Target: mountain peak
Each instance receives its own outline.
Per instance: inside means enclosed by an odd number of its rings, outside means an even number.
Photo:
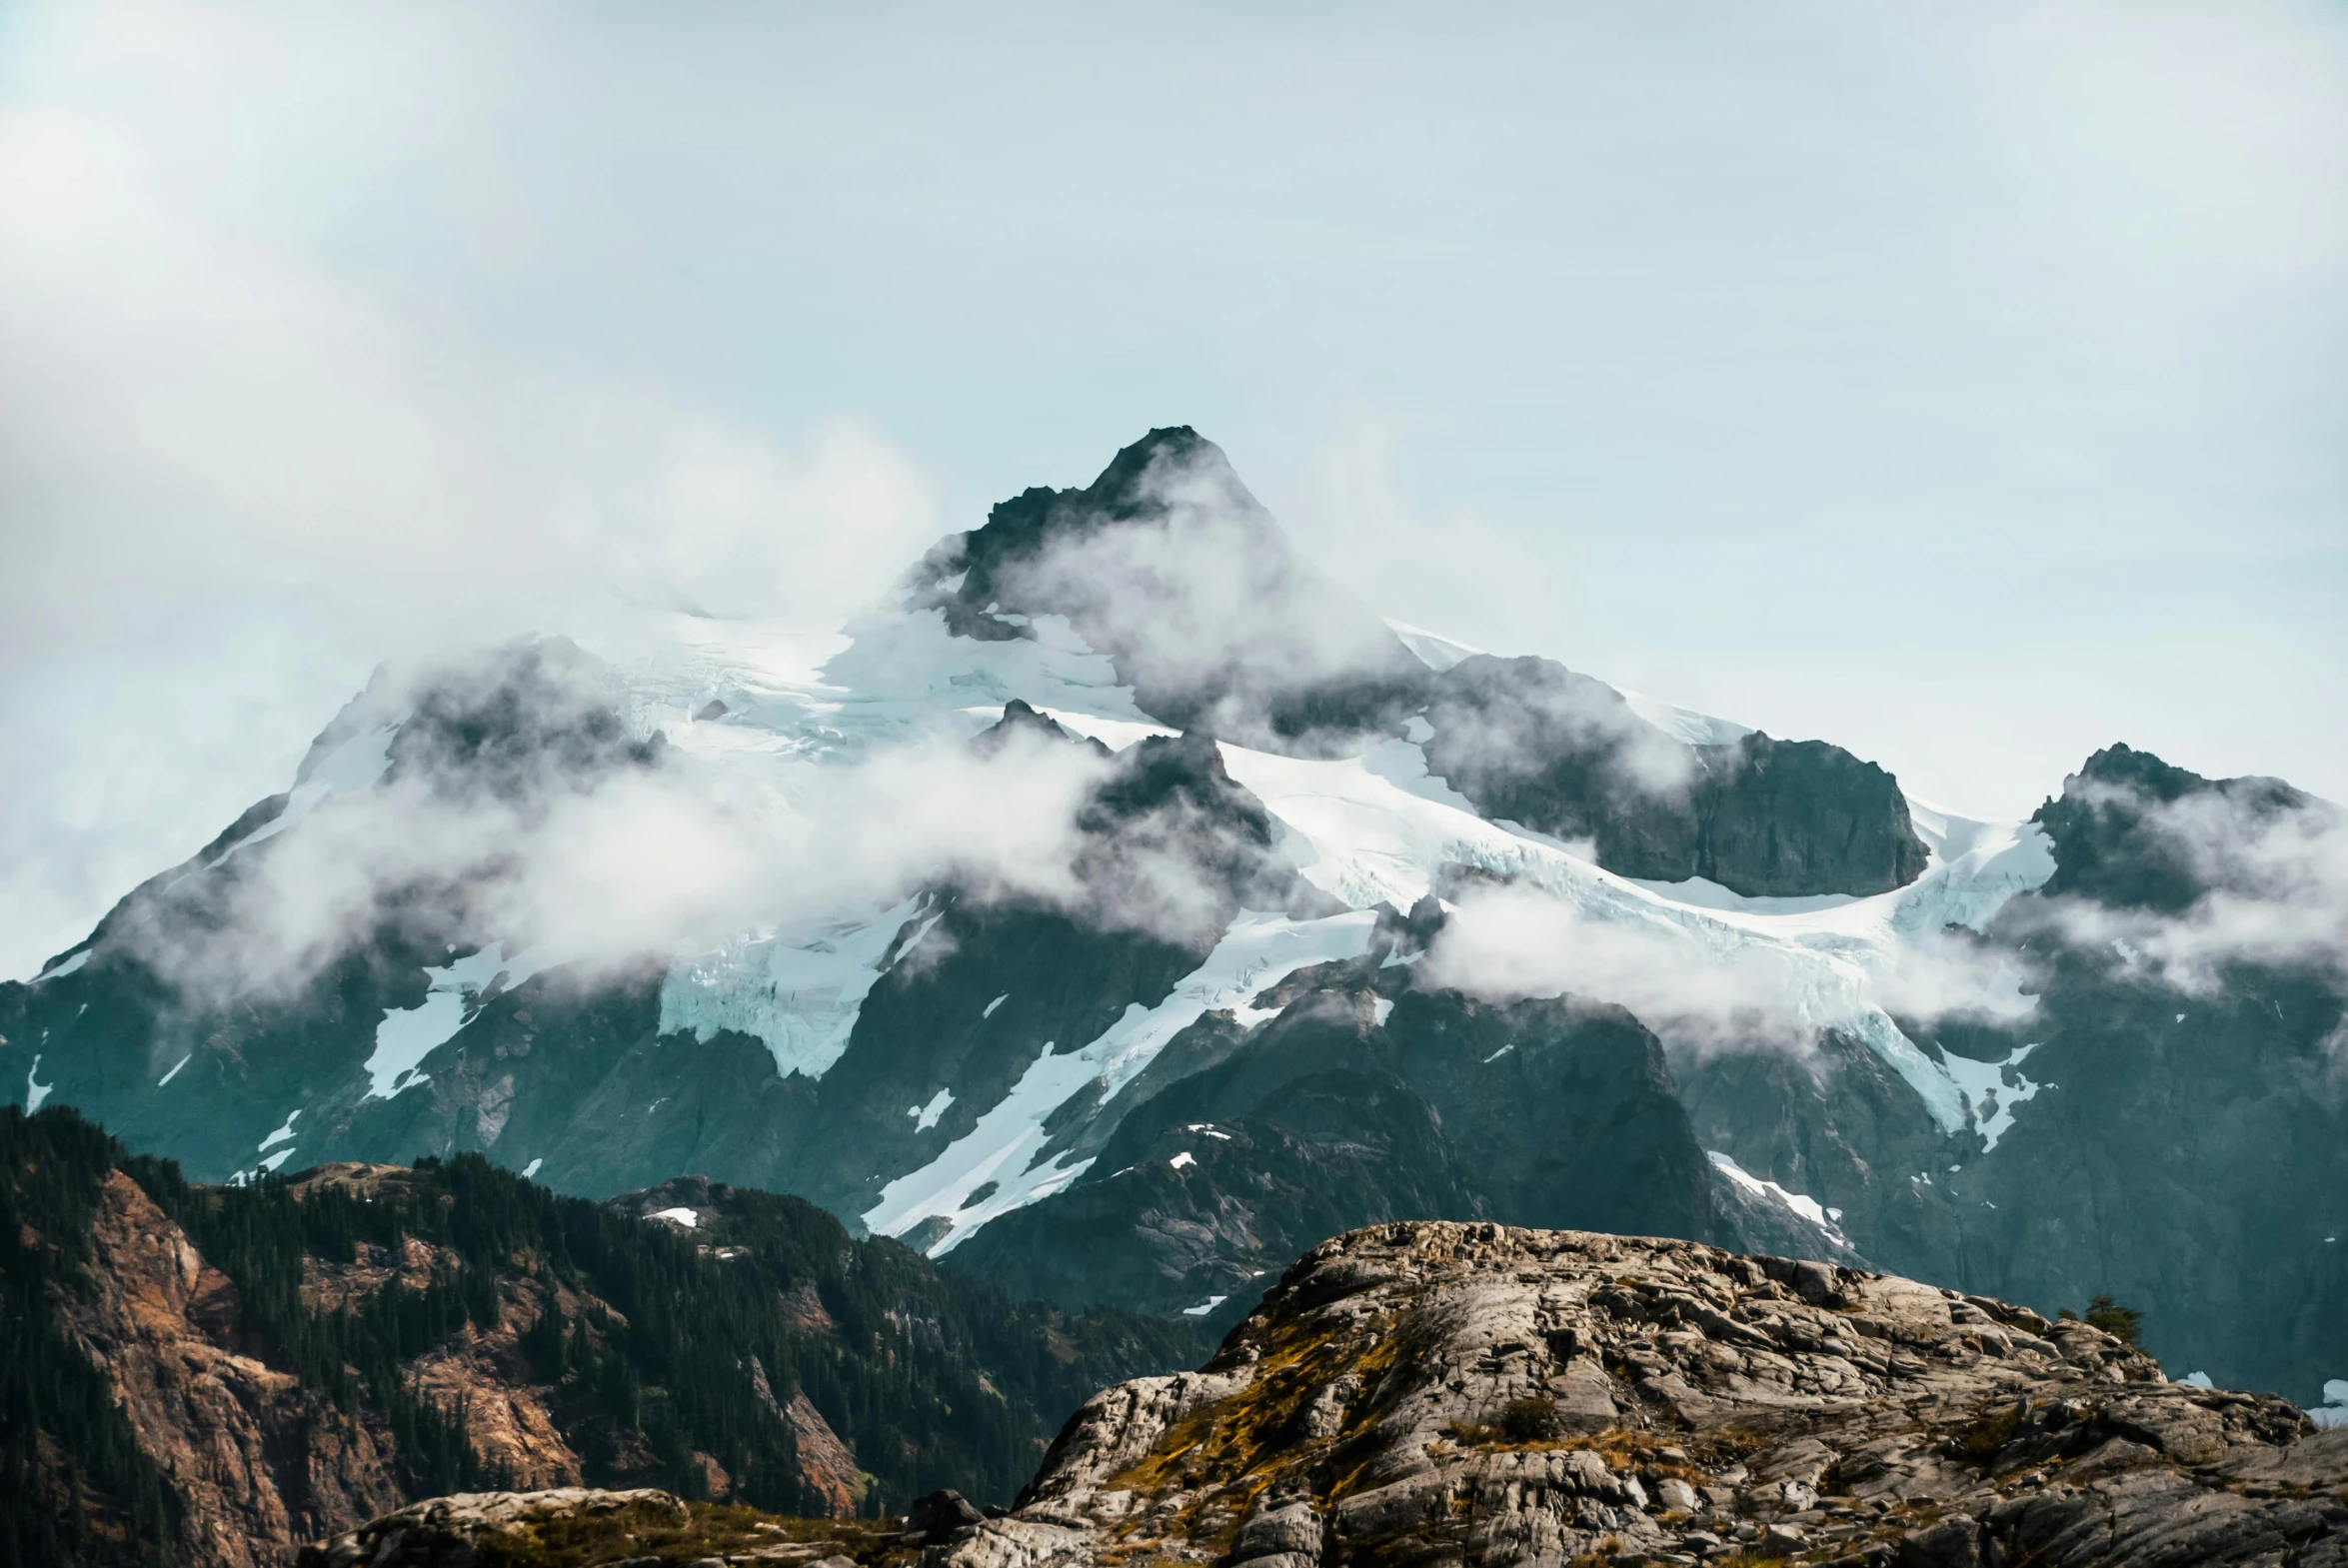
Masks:
[[[1063,615],[1093,649],[1108,656],[1144,711],[1170,725],[1277,744],[1315,730],[1356,732],[1378,727],[1423,684],[1424,668],[1367,605],[1314,569],[1241,481],[1222,450],[1188,426],[1159,427],[1120,451],[1090,486],[1072,490],[1032,488],[994,507],[985,526],[940,543],[916,571],[908,604],[916,610],[943,609],[952,633],[986,642],[1030,637],[1029,621]]]

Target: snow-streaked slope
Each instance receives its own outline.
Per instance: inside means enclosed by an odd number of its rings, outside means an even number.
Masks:
[[[1910,808],[1933,857],[1917,883],[1870,898],[1747,899],[1710,883],[1637,883],[1605,871],[1574,845],[1478,815],[1408,739],[1385,739],[1352,758],[1308,761],[1223,745],[1229,774],[1263,800],[1302,875],[1359,913],[1312,923],[1249,915],[1233,925],[1198,972],[1156,1006],[1138,1002],[1102,1039],[1042,1053],[997,1105],[954,1107],[979,1123],[917,1171],[897,1173],[865,1222],[896,1234],[936,1216],[954,1220],[941,1251],[988,1221],[1075,1179],[1082,1163],[1042,1160],[1044,1115],[1103,1077],[1115,1091],[1178,1029],[1211,1007],[1234,1007],[1296,965],[1360,952],[1378,902],[1408,909],[1452,866],[1479,868],[1551,898],[1585,918],[1626,922],[1676,944],[1688,965],[1764,971],[1804,1024],[1861,1038],[1909,1082],[1941,1127],[2002,1135],[2028,1091],[2001,1083],[1993,1101],[1971,1065],[1944,1066],[1901,1034],[1877,995],[1904,948],[1949,923],[1979,927],[2008,896],[2042,883],[2053,868],[2046,838],[2033,825],[1975,821],[1918,800]],[[850,766],[894,743],[979,734],[1016,698],[1117,751],[1170,730],[1142,712],[1112,666],[1057,617],[1038,618],[1019,638],[987,642],[952,636],[943,612],[879,608],[832,636],[812,637],[770,624],[651,612],[629,638],[596,650],[613,662],[620,704],[638,735],[662,731],[682,759],[740,789],[794,798],[807,770]],[[709,950],[676,953],[661,990],[661,1031],[706,1039],[731,1028],[764,1040],[780,1072],[822,1076],[845,1051],[866,992],[923,911],[899,889],[874,887],[860,904],[806,909],[779,891],[773,922]],[[385,1015],[367,1066],[374,1094],[388,1096],[413,1083],[422,1057],[460,1030],[501,970],[510,986],[537,969],[504,956],[510,941],[433,970],[423,1005]],[[307,761],[286,813],[264,831],[294,829],[317,803],[380,779],[399,716],[353,705],[338,740]],[[1641,718],[1690,743],[1732,741],[1744,728],[1626,694]],[[1410,627],[1395,631],[1435,670],[1475,651]],[[932,1084],[911,1097],[914,1120],[947,1107]],[[997,1189],[966,1211],[960,1206],[990,1181]]]
[[[1764,970],[1808,1027],[1841,1029],[1864,1041],[1908,1081],[1944,1130],[1967,1126],[1981,1097],[1901,1033],[1874,994],[1905,946],[1950,924],[1979,928],[2009,896],[2042,883],[2054,868],[2046,837],[2031,824],[1979,822],[1919,800],[1910,805],[1932,861],[1916,883],[1875,897],[1747,898],[1707,882],[1641,884],[1605,871],[1568,843],[1483,817],[1441,779],[1429,776],[1421,747],[1395,738],[1350,759],[1302,761],[1224,744],[1221,755],[1233,778],[1264,800],[1304,877],[1359,910],[1383,901],[1402,909],[1430,891],[1446,865],[1472,866],[1557,897],[1585,917],[1633,921],[1683,944],[1689,964]],[[1054,617],[1037,622],[1034,639],[982,643],[948,634],[942,612],[883,611],[850,626],[851,642],[813,670],[803,647],[782,658],[757,638],[730,644],[711,623],[693,625],[689,656],[635,686],[666,690],[665,712],[686,715],[715,698],[729,707],[723,720],[670,730],[694,754],[733,761],[848,758],[881,741],[939,730],[972,734],[996,721],[1005,702],[1021,698],[1072,731],[1121,750],[1146,736],[1172,733],[1141,712],[1111,666]],[[1628,698],[1645,720],[1692,743],[1733,741],[1745,728],[1640,697]],[[876,1209],[875,1229],[901,1230],[940,1208],[941,1168]],[[960,1184],[963,1194],[997,1176],[1026,1112],[1008,1109],[991,1153],[973,1145],[954,1158],[989,1171]],[[1396,631],[1433,668],[1474,651],[1411,627]],[[1014,1202],[1014,1182],[960,1222],[957,1236]],[[1053,1091],[1053,1067],[1013,1091],[1023,1105]],[[772,1045],[790,1030],[769,1022],[761,1033]]]
[[[1718,1151],[1707,1151],[1707,1158],[1714,1168],[1739,1188],[1756,1198],[1780,1205],[1808,1222],[1839,1246],[1847,1247],[1851,1244],[1838,1228],[1841,1210],[1826,1208],[1809,1195],[1790,1191],[1776,1182],[1753,1176],[1728,1155]]]
[[[1387,741],[1360,758],[1323,761],[1274,757],[1225,744],[1222,755],[1233,778],[1261,796],[1287,832],[1283,845],[1314,884],[1356,907],[1382,899],[1403,908],[1430,891],[1445,864],[1469,866],[1545,892],[1587,918],[1634,922],[1681,945],[1691,973],[1707,965],[1762,979],[1798,1021],[1812,1029],[1840,1029],[1865,1042],[1914,1088],[1939,1126],[1953,1133],[1971,1120],[1969,1097],[1944,1067],[1905,1036],[1876,997],[1880,977],[1897,968],[1912,939],[1952,923],[1977,927],[2011,894],[2042,882],[2053,868],[2042,834],[2029,825],[1972,824],[1954,861],[1935,857],[1923,876],[1906,887],[1868,898],[1748,899],[1713,885],[1641,883],[1610,873],[1557,841],[1483,819],[1426,770],[1422,751],[1405,741]]]
[[[285,805],[278,815],[222,850],[211,863],[216,866],[244,848],[276,836],[301,821],[325,801],[337,795],[368,789],[384,777],[390,766],[390,750],[404,715],[379,722],[306,759]]]
[[[1038,1200],[1074,1181],[1093,1161],[1041,1160],[1048,1138],[1044,1121],[1054,1109],[1100,1080],[1102,1100],[1111,1100],[1142,1071],[1176,1033],[1209,1011],[1229,1010],[1246,1024],[1270,1015],[1250,1009],[1252,996],[1304,965],[1356,957],[1366,950],[1376,914],[1363,910],[1316,920],[1297,920],[1270,913],[1241,912],[1202,964],[1154,1007],[1132,1002],[1124,1016],[1098,1038],[1070,1051],[1048,1045],[1004,1098],[980,1116],[978,1124],[925,1165],[892,1181],[862,1220],[875,1234],[902,1235],[933,1215],[949,1218],[955,1227],[930,1246],[933,1254],[948,1252],[989,1220]],[[972,1194],[991,1182],[996,1189],[974,1204]]]

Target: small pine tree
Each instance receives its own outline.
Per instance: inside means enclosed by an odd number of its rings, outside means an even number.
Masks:
[[[2093,1298],[2083,1316],[2087,1323],[2112,1335],[2126,1344],[2134,1347],[2139,1341],[2143,1315],[2141,1311],[2117,1304],[2112,1296],[2105,1294]]]

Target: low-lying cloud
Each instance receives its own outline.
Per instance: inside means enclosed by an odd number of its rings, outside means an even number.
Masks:
[[[199,1007],[290,996],[351,949],[389,933],[436,957],[441,945],[493,942],[589,980],[759,933],[810,934],[833,917],[884,907],[925,888],[983,900],[1023,900],[1066,909],[1089,923],[1191,941],[1227,917],[1229,844],[1179,799],[1108,823],[1094,806],[1122,761],[1019,726],[984,750],[945,730],[865,753],[857,762],[712,759],[627,734],[612,707],[611,673],[563,643],[505,650],[485,668],[436,671],[422,683],[381,679],[327,737],[367,747],[387,722],[404,720],[380,783],[330,797],[282,831],[264,831],[175,896],[138,901],[121,937]]]
[[[1671,1045],[1703,1051],[1760,1046],[1807,1052],[1825,1030],[1853,1022],[1868,1006],[1918,1023],[1953,1017],[2004,1020],[2024,1016],[2036,1005],[2017,959],[1952,934],[1885,950],[1850,948],[1835,953],[1756,938],[1726,925],[1684,924],[1664,914],[1602,918],[1556,897],[1514,885],[1466,891],[1430,950],[1420,974],[1426,981],[1494,999],[1571,994],[1624,1006]]]
[[[2182,912],[2112,906],[2080,895],[2054,898],[2020,912],[2075,945],[2108,949],[2130,964],[2145,964],[2178,989],[2203,994],[2221,986],[2230,965],[2314,966],[2348,982],[2348,812],[2311,796],[2286,805],[2253,789],[2206,788],[2164,802],[2121,787],[2093,783],[2073,785],[2095,805],[2112,807],[2137,818],[2137,834],[2188,875],[2199,890]]]
[[[1260,723],[1264,702],[1335,681],[1419,674],[1419,668],[1375,612],[1296,554],[1270,514],[1249,494],[1217,449],[1202,446],[1187,453],[1161,451],[1141,478],[1135,515],[1100,527],[1071,531],[1003,575],[1004,590],[1018,603],[1068,611],[1078,626],[1112,640],[1122,669],[1144,692],[1195,707],[1187,727],[1244,736]]]

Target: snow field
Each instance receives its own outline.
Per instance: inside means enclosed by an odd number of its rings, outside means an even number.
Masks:
[[[1123,1017],[1097,1039],[1075,1050],[1059,1053],[1050,1041],[1003,1099],[982,1113],[976,1126],[925,1165],[892,1180],[862,1220],[873,1233],[897,1236],[934,1215],[950,1218],[955,1226],[931,1247],[932,1255],[945,1254],[990,1220],[1064,1188],[1092,1165],[1091,1158],[1070,1162],[1064,1154],[1044,1162],[1046,1117],[1073,1095],[1099,1082],[1102,1100],[1111,1100],[1182,1029],[1209,1011],[1229,1010],[1245,1025],[1271,1015],[1248,1006],[1254,995],[1304,965],[1356,957],[1366,951],[1375,912],[1362,910],[1305,922],[1272,913],[1241,912],[1202,964],[1154,1007],[1132,1002]],[[971,1204],[971,1194],[991,1181],[998,1185],[988,1196]]]

